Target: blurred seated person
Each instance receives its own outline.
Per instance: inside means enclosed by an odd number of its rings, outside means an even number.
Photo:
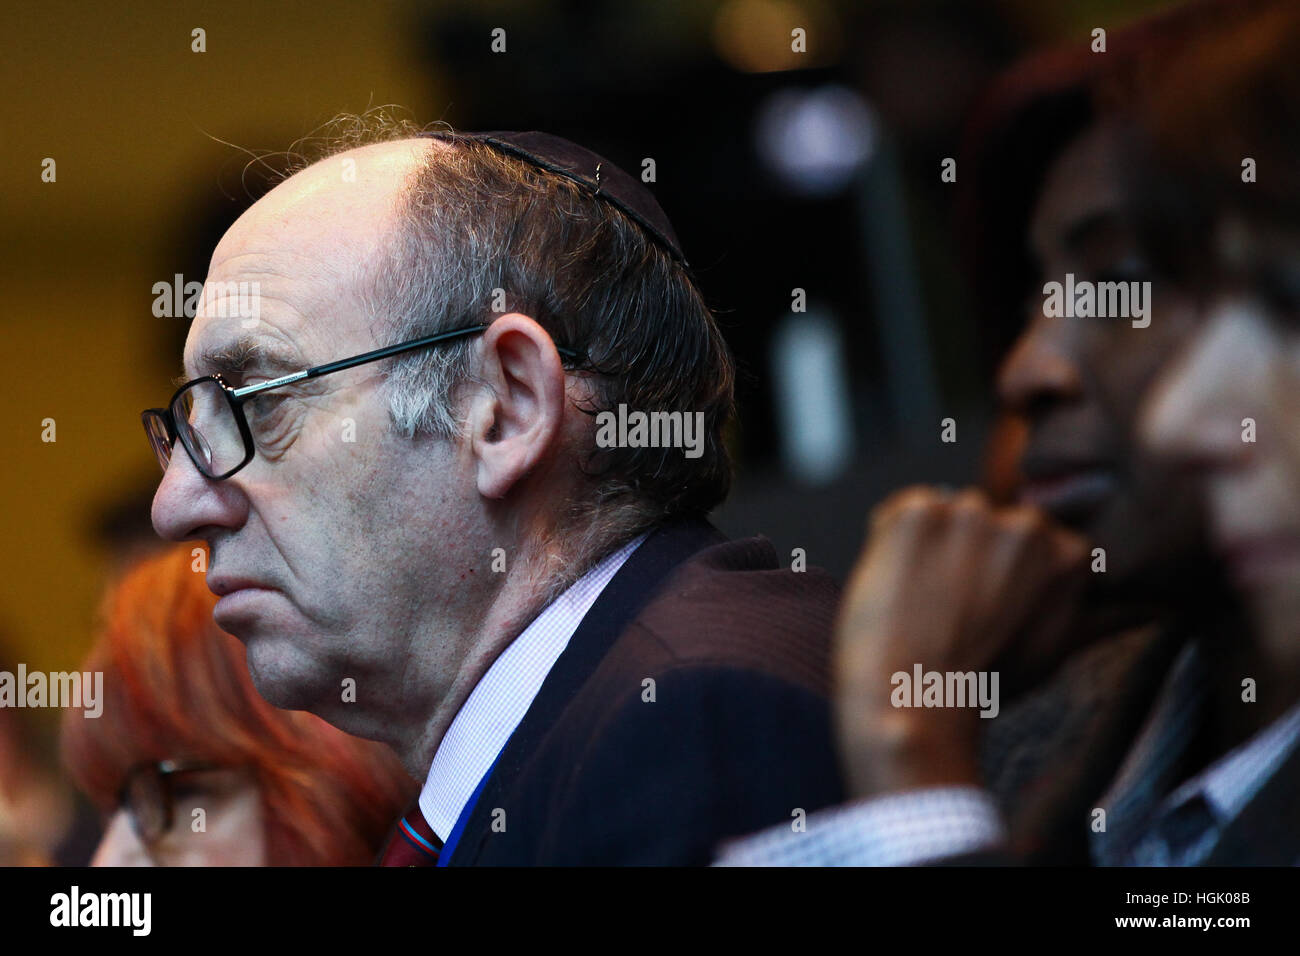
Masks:
[[[198,555],[183,547],[143,561],[110,590],[104,608],[103,630],[82,670],[104,672],[103,713],[95,719],[76,709],[64,715],[62,757],[74,781],[107,816],[105,833],[91,864],[101,866],[235,865],[366,865],[374,862],[393,822],[414,798],[418,788],[386,746],[347,735],[306,712],[276,710],[259,696],[250,682],[243,645],[212,623],[213,596],[206,588]]]
[[[1205,805],[1204,838],[1215,846],[1209,862],[1221,862],[1230,853],[1253,864],[1300,866],[1300,582],[1300,192],[1300,8],[1281,4],[1240,29],[1197,45],[1160,75],[1147,98],[1142,129],[1149,131],[1151,155],[1140,167],[1134,190],[1149,200],[1144,212],[1149,240],[1164,269],[1198,291],[1206,320],[1154,385],[1145,404],[1142,435],[1154,451],[1181,467],[1203,490],[1214,548],[1247,609],[1250,626],[1230,641],[1194,647],[1186,654],[1185,668],[1206,687],[1199,711],[1192,710],[1185,744],[1171,755],[1200,772],[1166,799],[1178,809]]]
[[[1133,110],[1154,70],[1235,30],[1260,30],[1249,17],[1266,4],[1214,2],[1186,4],[1114,36],[1111,55],[1099,61],[1077,45],[1068,54],[1094,66],[1068,70],[1071,60],[1033,59],[1013,72],[991,101],[1010,115],[984,148],[998,170],[1015,155],[1009,190],[983,185],[985,211],[1011,202],[1028,215],[1009,224],[1004,247],[1025,245],[1026,283],[1009,270],[999,273],[1025,321],[1000,370],[997,390],[1006,415],[990,454],[990,492],[908,488],[874,509],[867,546],[845,593],[836,634],[840,742],[853,803],[809,817],[804,832],[774,829],[727,848],[722,861],[735,864],[908,864],[932,862],[1128,865],[1244,864],[1285,858],[1274,811],[1253,804],[1280,750],[1236,751],[1263,710],[1244,720],[1239,693],[1226,693],[1247,671],[1214,667],[1224,651],[1252,644],[1240,597],[1201,532],[1202,488],[1185,466],[1153,451],[1140,435],[1142,398],[1206,321],[1194,272],[1167,267],[1143,221],[1150,189],[1135,189],[1129,174],[1147,148]],[[1120,277],[1147,285],[1148,318],[1049,314],[1038,292],[1069,274],[1102,283]],[[929,702],[896,692],[917,667],[940,677],[988,680],[991,707],[951,693]],[[1018,444],[1020,480],[1009,507],[1010,463]],[[1204,671],[1220,671],[1224,683],[1212,687]],[[1023,418],[1027,434],[1016,438],[1014,417]]]

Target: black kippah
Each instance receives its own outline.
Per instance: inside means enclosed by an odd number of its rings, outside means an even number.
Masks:
[[[474,133],[435,131],[424,134],[429,137],[451,141],[468,140],[479,142],[552,173],[560,175],[582,186],[592,195],[612,204],[634,221],[657,243],[683,265],[687,264],[676,235],[666,215],[653,195],[641,182],[604,158],[570,141],[547,133],[502,131]]]

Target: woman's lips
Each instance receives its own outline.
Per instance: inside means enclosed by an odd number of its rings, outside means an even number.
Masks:
[[[1021,485],[1019,497],[1023,503],[1038,506],[1059,519],[1089,513],[1114,493],[1117,486],[1117,478],[1112,470],[1098,466],[1071,470],[1063,470],[1026,478]]]

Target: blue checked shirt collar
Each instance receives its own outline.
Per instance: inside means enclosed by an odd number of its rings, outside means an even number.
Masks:
[[[433,831],[445,841],[476,787],[527,712],[550,671],[596,599],[647,535],[640,535],[599,562],[542,611],[497,658],[463,704],[439,744],[419,799],[420,809]]]
[[[1106,830],[1090,832],[1090,853],[1098,865],[1195,865],[1205,860],[1226,828],[1265,785],[1300,739],[1300,703],[1258,734],[1188,780],[1175,787],[1188,748],[1203,720],[1211,677],[1198,644],[1192,643],[1180,654],[1164,684],[1151,715],[1117,777],[1099,806],[1106,811]],[[1179,829],[1191,827],[1185,833],[1173,836]]]

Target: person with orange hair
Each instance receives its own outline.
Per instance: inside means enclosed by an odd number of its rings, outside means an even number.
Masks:
[[[103,716],[91,718],[79,710],[67,712],[63,725],[62,756],[75,782],[109,817],[92,865],[363,865],[374,861],[394,820],[414,798],[417,786],[386,746],[349,736],[307,712],[277,710],[259,697],[250,680],[243,645],[212,622],[214,600],[189,549],[177,549],[139,563],[108,594],[104,608],[104,628],[83,669],[104,672]]]

